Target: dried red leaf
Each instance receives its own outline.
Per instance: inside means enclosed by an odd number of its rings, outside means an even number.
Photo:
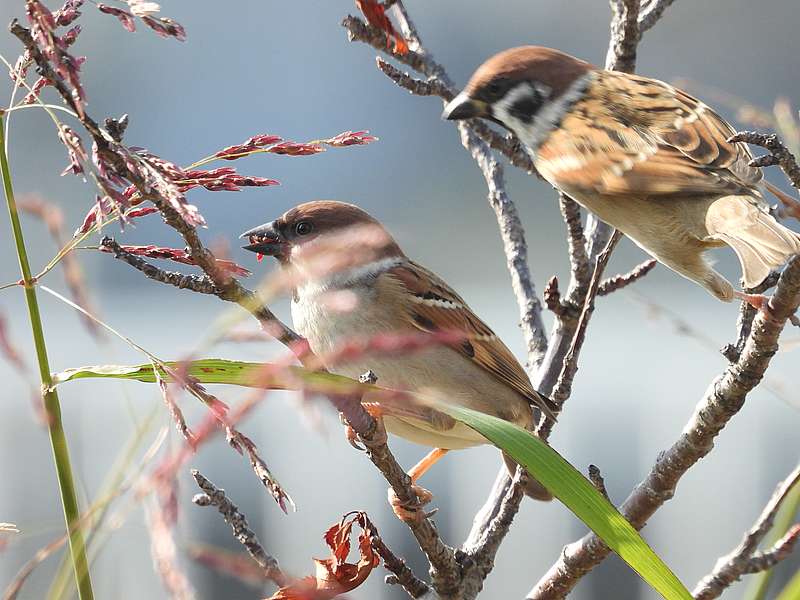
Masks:
[[[267,600],[327,600],[357,588],[365,581],[374,568],[380,564],[380,558],[372,545],[372,539],[375,534],[374,527],[365,512],[354,512],[344,516],[341,521],[333,526],[325,533],[324,538],[331,551],[331,557],[326,559],[314,559],[315,567],[315,575],[304,578],[280,589]],[[349,563],[345,561],[350,553],[350,537],[353,527],[357,523],[361,529],[358,540],[359,559],[357,563]]]
[[[406,55],[409,50],[407,42],[402,36],[394,27],[391,21],[386,14],[385,6],[376,0],[355,0],[355,4],[365,17],[369,24],[380,29],[386,33],[387,37],[387,48],[391,46],[392,39],[394,42],[394,53],[402,55]]]

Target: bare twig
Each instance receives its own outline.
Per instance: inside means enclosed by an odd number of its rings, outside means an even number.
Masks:
[[[637,48],[641,35],[638,19],[640,7],[640,0],[609,0],[612,9],[611,32],[611,38],[606,59],[606,69],[631,73],[635,70]]]
[[[404,560],[396,555],[390,550],[379,536],[373,536],[371,539],[371,544],[383,561],[383,566],[392,573],[386,577],[386,582],[391,585],[398,585],[402,586],[411,598],[417,599],[423,597],[430,592],[430,587],[420,579],[415,576]]]
[[[458,124],[462,144],[479,164],[489,189],[489,202],[495,212],[500,229],[513,286],[517,298],[528,351],[528,364],[532,369],[542,364],[547,346],[541,314],[542,308],[534,290],[527,262],[527,247],[522,226],[514,205],[506,193],[502,168],[491,154],[490,148],[497,149],[508,157],[512,163],[528,171],[534,170],[530,158],[517,141],[510,137],[502,138],[479,121]],[[464,598],[474,598],[482,587],[483,581],[492,568],[495,554],[507,532],[523,496],[519,472],[513,484],[502,467],[497,484],[487,500],[482,520],[477,520],[460,553],[460,567],[450,589],[443,589],[440,582],[433,581],[435,590],[442,596],[460,588]],[[381,58],[377,59],[378,68],[398,85],[414,94],[426,96],[435,95],[447,102],[455,96],[456,92],[444,68],[436,62],[422,44],[416,29],[401,0],[393,3],[399,15],[401,30],[412,36],[410,40],[416,51],[404,56],[392,55],[398,60],[410,66],[428,78],[424,81],[402,72]],[[351,40],[365,41],[380,51],[386,51],[385,41],[357,18],[349,17],[342,24],[347,28]]]
[[[781,276],[775,293],[769,304],[769,314],[758,312],[740,358],[712,383],[676,442],[659,456],[647,477],[635,488],[621,506],[620,511],[634,527],[641,528],[664,503],[673,497],[678,482],[691,467],[712,450],[714,439],[742,407],[747,395],[761,380],[772,358],[778,350],[778,338],[788,319],[795,311],[800,303],[800,256],[791,260]],[[547,599],[562,598],[569,593],[581,578],[608,556],[610,551],[595,534],[591,534],[565,547],[559,559],[528,594],[529,599]]]
[[[693,592],[695,600],[711,600],[720,596],[723,591],[745,574],[756,573],[770,568],[790,554],[800,535],[800,524],[794,527],[770,549],[762,553],[757,551],[758,547],[772,527],[776,516],[783,502],[792,489],[800,480],[800,464],[794,470],[777,488],[755,523],[743,538],[741,543],[729,554],[719,559],[713,571],[699,582]]]
[[[721,353],[731,362],[735,362],[739,357],[746,341],[750,333],[753,321],[758,311],[753,306],[746,302],[742,302],[740,306],[737,322],[737,338],[735,344],[728,344],[721,349]],[[779,279],[780,273],[773,271],[762,283],[755,287],[746,289],[747,293],[761,294],[776,285]]]
[[[506,192],[502,166],[495,160],[486,144],[480,140],[466,127],[460,127],[462,143],[479,165],[486,181],[489,192],[488,200],[495,213],[503,242],[505,254],[514,292],[519,307],[521,324],[526,343],[529,368],[534,370],[542,364],[547,348],[547,342],[542,315],[542,307],[531,279],[525,233],[515,206]]]
[[[456,560],[453,548],[443,542],[431,518],[423,518],[417,521],[406,522],[429,561],[431,566],[431,583],[440,596],[446,597],[455,593],[458,589],[460,578],[460,568]],[[385,442],[373,443],[371,438],[359,435],[367,450],[368,457],[380,470],[403,505],[413,506],[418,500],[409,477],[389,450]]]
[[[563,404],[571,393],[571,386],[578,369],[578,357],[585,340],[588,323],[595,306],[595,299],[597,295],[600,283],[600,278],[609,260],[614,248],[622,236],[619,232],[615,231],[603,250],[596,258],[591,281],[585,296],[584,305],[580,315],[577,328],[568,352],[564,358],[562,368],[555,389],[552,394],[553,401],[559,405],[559,410],[563,410]],[[547,437],[553,424],[551,420],[544,420],[538,430],[539,435]]]
[[[442,66],[434,61],[427,52],[423,54],[412,50],[405,55],[391,54],[393,58],[430,78],[438,79],[439,83],[435,84],[421,81],[401,72],[384,61],[378,64],[379,68],[399,84],[413,93],[415,89],[423,90],[422,95],[435,94],[447,102],[458,93]],[[531,159],[516,137],[510,134],[503,135],[491,129],[483,122],[476,120],[469,120],[468,125],[474,132],[479,137],[493,149],[507,157],[511,164],[529,173],[538,174]],[[386,51],[386,38],[382,31],[365,23],[357,17],[349,16],[342,21],[342,26],[347,30],[349,40],[367,43],[380,52]],[[408,85],[403,85],[402,81]]]
[[[655,25],[659,20],[664,12],[675,0],[650,0],[648,3],[643,3],[640,9],[639,20],[639,29],[640,33],[644,33]]]
[[[193,468],[192,475],[198,485],[203,492],[194,496],[192,502],[199,506],[215,506],[225,521],[231,528],[234,536],[242,544],[253,559],[260,565],[264,572],[264,576],[279,586],[287,584],[287,578],[281,569],[277,560],[266,552],[258,540],[256,535],[249,527],[245,517],[234,503],[228,498],[223,490],[218,488],[197,470]]]
[[[654,258],[643,262],[627,273],[614,276],[606,279],[600,283],[597,292],[597,296],[604,296],[621,289],[633,283],[648,274],[658,264]]]
[[[382,72],[399,86],[409,91],[411,94],[421,96],[437,96],[446,101],[452,100],[455,95],[454,90],[443,83],[440,79],[436,78],[425,80],[415,78],[409,74],[401,71],[385,60],[380,57],[376,57],[376,63],[378,67]]]
[[[578,204],[566,195],[559,193],[559,203],[562,216],[567,228],[568,253],[570,262],[571,282],[567,297],[567,302],[579,302],[585,295],[591,279],[591,268],[587,252],[587,242],[581,219],[581,210]]]
[[[770,154],[753,159],[750,166],[764,167],[777,165],[782,169],[791,183],[796,189],[800,190],[800,165],[795,157],[779,138],[776,134],[764,134],[752,131],[744,131],[736,134],[728,140],[732,142],[743,142],[765,148]]]
[[[115,258],[120,259],[141,272],[148,278],[158,282],[203,294],[220,295],[219,291],[209,277],[205,275],[196,275],[167,271],[154,266],[140,257],[126,252],[113,238],[106,236],[100,242],[101,246],[108,248],[113,252]]]

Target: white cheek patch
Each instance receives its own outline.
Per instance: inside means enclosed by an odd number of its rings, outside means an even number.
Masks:
[[[298,288],[297,292],[299,296],[307,298],[314,298],[323,293],[360,285],[401,263],[402,259],[398,257],[388,257],[362,265],[333,273],[329,273],[322,277],[309,277],[305,283]]]

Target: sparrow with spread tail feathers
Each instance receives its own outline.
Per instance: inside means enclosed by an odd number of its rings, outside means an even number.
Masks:
[[[454,290],[435,274],[409,259],[376,219],[354,205],[333,201],[314,201],[299,205],[275,220],[241,234],[251,242],[243,248],[277,258],[284,270],[293,273],[292,316],[296,329],[307,339],[313,353],[323,357],[345,342],[377,336],[418,332],[456,332],[454,342],[399,356],[361,356],[344,364],[325,365],[335,372],[355,378],[371,369],[376,374],[380,385],[463,406],[530,428],[535,407],[554,419],[552,402],[537,392],[514,355]],[[381,417],[387,431],[435,449],[408,473],[415,481],[447,451],[485,444],[487,440],[470,428],[426,406],[386,406],[371,404],[364,403],[376,417]],[[321,271],[310,264],[325,241],[335,240],[339,251],[349,256],[365,256],[365,261],[352,261],[347,267],[332,271]],[[529,496],[548,501],[552,496],[533,479],[525,490]],[[394,502],[393,507],[400,518],[416,518],[422,513]],[[377,228],[383,235],[376,249],[373,237],[357,233],[363,227]],[[430,493],[417,487],[419,499],[430,501]],[[345,293],[355,302],[336,302]],[[509,470],[517,466],[504,456]]]
[[[720,300],[730,301],[737,297],[760,307],[765,299],[738,291],[703,257],[706,250],[727,245],[735,251],[741,263],[745,287],[754,287],[792,255],[800,253],[800,236],[773,219],[758,187],[762,177],[760,169],[748,165],[753,157],[745,144],[727,141],[736,131],[714,111],[699,100],[667,83],[636,75],[604,70],[559,51],[535,45],[506,50],[489,59],[475,72],[464,90],[446,106],[443,116],[452,120],[482,118],[498,123],[516,134],[533,158],[536,169],[549,183],[631,238],[639,246],[669,268],[703,287]]]

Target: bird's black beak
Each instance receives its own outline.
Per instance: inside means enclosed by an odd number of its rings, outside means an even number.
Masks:
[[[442,117],[448,120],[460,120],[481,117],[491,117],[491,110],[488,104],[480,100],[470,98],[466,93],[462,91],[452,101],[448,103],[443,112]]]
[[[279,258],[285,258],[289,245],[278,229],[277,229],[274,221],[259,226],[249,230],[240,235],[240,239],[246,238],[250,243],[242,248],[258,254],[272,256]]]

